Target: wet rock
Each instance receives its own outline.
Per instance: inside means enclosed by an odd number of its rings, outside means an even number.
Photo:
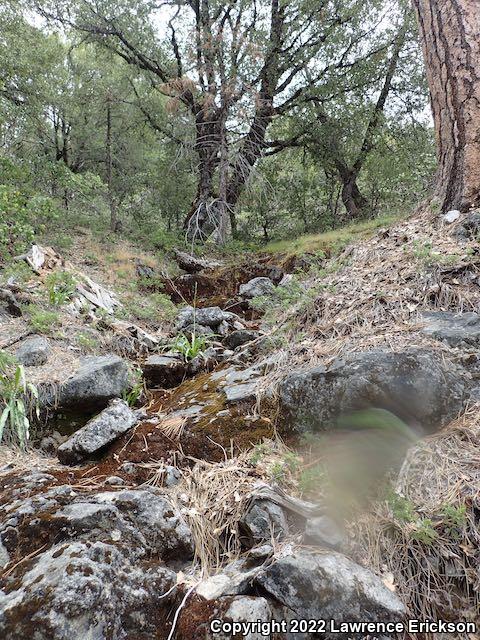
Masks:
[[[368,570],[356,564],[344,556],[334,552],[317,555],[303,551],[297,551],[292,555],[281,558],[268,567],[254,581],[270,594],[280,603],[294,612],[296,618],[307,619],[334,619],[337,624],[346,621],[388,621],[401,620],[406,612],[399,598],[384,585],[381,579]],[[327,633],[326,637],[339,637]]]
[[[50,345],[47,339],[41,336],[33,336],[28,338],[20,345],[16,351],[15,356],[18,361],[26,367],[44,365],[47,361],[51,350]]]
[[[142,366],[143,374],[147,383],[151,386],[157,386],[167,388],[171,388],[180,384],[185,377],[186,373],[186,366],[184,361],[178,356],[174,354],[164,354],[162,355],[152,355],[147,358]]]
[[[423,333],[436,339],[447,343],[453,347],[463,346],[467,345],[477,347],[480,345],[480,317],[477,313],[471,312],[460,313],[446,312],[425,312],[422,317],[428,323],[422,330]]]
[[[307,520],[305,530],[305,536],[308,541],[321,545],[325,545],[336,549],[340,548],[345,541],[345,534],[341,529],[332,519],[327,516],[320,516]]]
[[[18,317],[22,316],[22,312],[20,304],[17,300],[13,293],[8,289],[0,288],[0,316],[9,316]]]
[[[223,342],[224,345],[230,349],[234,349],[254,340],[258,338],[260,334],[258,332],[244,329],[234,331],[227,336]]]
[[[57,390],[53,391],[48,387],[44,387],[39,390],[41,404],[63,409],[72,408],[76,410],[94,411],[105,407],[111,399],[121,397],[122,393],[129,387],[129,374],[126,362],[114,354],[105,356],[90,356],[83,358],[80,367],[76,373],[62,384]]]
[[[227,321],[230,317],[219,307],[207,307],[194,309],[196,308],[189,306],[180,311],[177,317],[176,327],[180,330],[184,329],[190,325],[196,324],[208,327],[215,328],[219,326],[223,321]]]
[[[80,429],[57,449],[58,459],[64,464],[75,464],[95,455],[104,447],[112,442],[118,437],[133,427],[144,414],[132,410],[124,400],[115,399],[109,406]]]
[[[271,279],[264,277],[259,277],[251,280],[247,283],[240,285],[239,291],[239,295],[245,298],[249,298],[250,299],[256,297],[270,295],[274,291],[275,287]]]
[[[274,539],[281,540],[287,536],[289,530],[287,520],[283,509],[278,505],[268,500],[256,500],[247,512],[241,521],[242,530],[246,536],[248,541],[248,546],[253,546],[256,544]]]
[[[412,349],[402,352],[395,352],[380,350],[352,354],[344,358],[337,358],[328,368],[321,366],[289,375],[280,386],[280,404],[288,424],[301,431],[316,431],[335,427],[340,416],[356,410],[373,408],[386,409],[406,422],[422,431],[433,432],[451,421],[463,407],[466,399],[466,387],[463,378],[464,370],[452,363],[446,362],[441,354],[423,349]]]
[[[480,232],[480,212],[476,211],[469,214],[459,223],[456,226],[451,235],[458,240],[462,242],[478,239]]]
[[[0,593],[0,634],[10,640],[23,640],[28,637],[37,640],[71,640],[75,638],[88,638],[92,640],[104,640],[108,635],[117,638],[129,637],[129,631],[151,637],[156,633],[156,622],[152,610],[164,604],[160,598],[175,582],[175,573],[159,565],[151,568],[139,566],[134,557],[130,557],[113,545],[100,542],[89,543],[77,541],[70,543],[59,543],[38,557],[12,588]]]

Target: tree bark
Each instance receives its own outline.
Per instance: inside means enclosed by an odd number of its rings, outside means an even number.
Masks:
[[[435,193],[442,210],[457,209],[465,211],[472,207],[480,205],[480,6],[478,0],[413,0],[417,14],[424,54],[437,142],[438,168]]]

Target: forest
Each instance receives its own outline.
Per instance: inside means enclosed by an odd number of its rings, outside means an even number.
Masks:
[[[60,235],[79,221],[103,234],[109,230],[161,245],[187,236],[200,241],[216,232],[222,244],[232,238],[254,244],[333,229],[353,220],[401,214],[415,205],[431,183],[435,165],[434,138],[415,19],[408,2],[351,2],[289,2],[286,6],[227,3],[203,10],[194,3],[121,2],[117,3],[61,2],[26,4],[7,2],[1,13],[1,55],[3,74],[1,93],[3,189],[7,207],[25,209],[41,200],[37,221],[25,210],[22,222],[34,229],[55,217]],[[2,242],[5,249],[23,234],[12,228]],[[25,207],[14,199],[26,199]]]
[[[372,640],[479,640],[480,627],[480,7],[477,0],[2,0],[0,7],[0,638],[7,640]]]

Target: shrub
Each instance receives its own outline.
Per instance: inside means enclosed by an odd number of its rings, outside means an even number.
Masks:
[[[75,291],[76,285],[75,281],[72,275],[65,271],[57,271],[49,274],[46,280],[46,284],[48,295],[49,303],[54,306],[60,306],[66,303],[71,298]]]

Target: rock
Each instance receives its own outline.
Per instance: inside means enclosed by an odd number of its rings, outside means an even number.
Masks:
[[[177,485],[180,481],[182,474],[180,470],[175,467],[170,465],[166,465],[165,467],[164,482],[164,486],[171,487]]]
[[[15,356],[18,361],[26,367],[33,366],[39,366],[45,364],[47,361],[51,350],[49,342],[46,338],[39,336],[34,336],[29,338],[28,338],[20,345],[16,351]]]
[[[463,345],[468,345],[476,347],[480,346],[480,317],[477,313],[471,312],[460,313],[446,312],[426,312],[421,316],[428,323],[422,330],[423,333],[436,339],[447,343],[454,348]]]
[[[143,365],[142,370],[147,384],[167,388],[171,388],[180,384],[185,377],[186,373],[186,363],[178,356],[174,354],[155,355],[148,356]]]
[[[478,239],[480,232],[480,212],[473,212],[465,216],[463,220],[457,224],[451,235],[459,241],[466,241]]]
[[[247,512],[241,521],[242,529],[248,538],[248,546],[253,546],[256,544],[274,539],[281,540],[287,536],[289,531],[288,524],[283,509],[278,505],[268,500],[256,500]]]
[[[240,285],[239,291],[239,295],[245,298],[252,298],[262,296],[270,295],[274,291],[275,287],[272,281],[270,278],[262,277],[251,279],[248,283]]]
[[[221,359],[221,355],[214,347],[209,347],[190,361],[187,366],[187,371],[190,376],[194,376],[203,371],[209,371],[215,368],[215,367]]]
[[[234,349],[258,338],[260,334],[258,332],[244,329],[234,331],[227,336],[223,342],[224,345],[230,349]]]
[[[125,401],[116,399],[98,415],[92,419],[58,448],[57,455],[62,464],[76,464],[99,453],[101,449],[112,442],[118,437],[133,427],[141,417],[140,413],[131,409]]]
[[[332,519],[327,516],[320,516],[307,520],[305,530],[305,536],[307,540],[320,545],[326,545],[332,548],[340,548],[345,541],[345,537],[344,533],[336,523]]]
[[[456,210],[451,210],[441,216],[442,220],[447,224],[451,224],[457,220],[458,220],[461,214],[460,211]]]
[[[210,337],[215,337],[216,333],[211,327],[198,324],[189,324],[180,331],[189,337],[193,336],[191,335]]]
[[[197,273],[206,269],[213,269],[219,267],[223,263],[210,259],[208,260],[196,257],[181,251],[174,249],[174,257],[179,267],[188,273],[191,274]]]
[[[257,382],[247,382],[249,383],[237,384],[231,384],[224,387],[223,390],[226,396],[226,402],[229,404],[235,404],[254,400],[256,397]]]
[[[22,312],[21,307],[19,303],[12,292],[8,289],[0,288],[0,318],[3,314],[5,316],[22,317]]]
[[[180,311],[177,317],[176,325],[178,330],[181,330],[193,324],[214,328],[218,327],[223,322],[228,320],[229,316],[219,306],[212,307],[196,308],[189,306]]]
[[[133,633],[147,637],[154,637],[156,629],[155,615],[150,612],[164,604],[160,598],[175,582],[175,573],[161,566],[148,568],[139,566],[135,559],[127,556],[114,545],[101,542],[87,543],[86,542],[59,543],[35,559],[12,589],[0,593],[0,632],[3,637],[12,640],[23,640],[28,637],[37,640],[65,640],[80,639],[103,640],[108,636],[118,638],[132,637]]]
[[[286,274],[285,274],[279,283],[278,286],[283,287],[288,286],[293,280],[294,276],[292,273],[288,273]]]
[[[424,349],[410,349],[403,352],[378,350],[351,354],[343,359],[338,357],[328,368],[321,366],[291,374],[281,383],[279,391],[281,408],[288,424],[301,431],[317,431],[335,427],[340,416],[354,410],[375,408],[388,410],[407,423],[429,433],[437,430],[453,419],[464,406],[466,395],[463,369],[445,361],[443,355]]]
[[[88,356],[82,359],[80,367],[76,373],[60,385],[54,394],[48,386],[39,389],[40,405],[49,405],[64,409],[73,408],[82,411],[94,411],[104,408],[112,398],[120,398],[122,394],[129,386],[129,372],[126,362],[116,355],[107,355],[105,356]]]
[[[124,486],[127,482],[122,478],[118,476],[110,476],[106,478],[104,483],[108,485],[115,486]]]
[[[219,619],[227,625],[233,623],[248,623],[255,622],[268,624],[272,618],[272,612],[268,602],[264,597],[242,596],[231,598],[225,598],[219,601],[223,606]],[[208,629],[205,636],[205,640],[230,640],[238,635],[232,635],[231,628],[227,626],[222,631],[218,632],[214,626],[212,630]],[[263,640],[274,636],[263,634],[259,631],[253,631],[247,630],[245,634],[241,634],[242,640]]]
[[[397,596],[387,588],[379,577],[340,554],[333,552],[317,555],[303,551],[297,551],[293,555],[282,557],[264,570],[254,581],[279,602],[293,611],[297,619],[334,619],[337,624],[347,621],[397,621],[402,619],[407,611]],[[327,633],[327,638],[340,636]]]

